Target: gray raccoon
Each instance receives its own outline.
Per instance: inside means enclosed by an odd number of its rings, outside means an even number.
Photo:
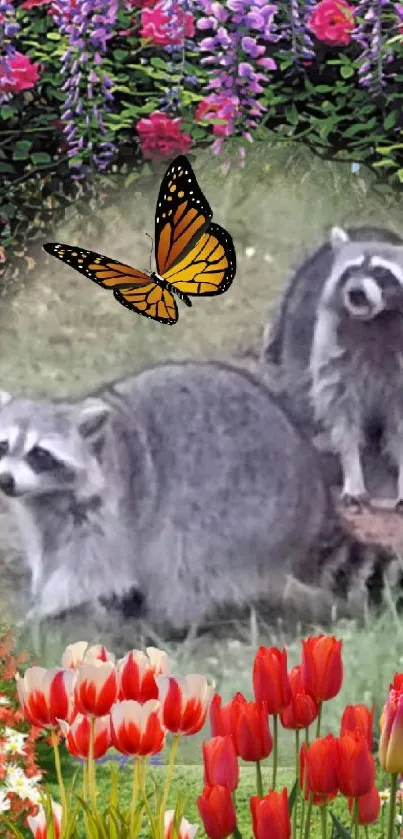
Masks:
[[[76,401],[54,401],[2,395],[0,415],[0,485],[17,517],[32,578],[33,613],[41,617],[56,615],[84,603],[115,596],[123,598],[134,588],[144,599],[146,614],[152,623],[182,627],[201,622],[222,607],[246,605],[280,595],[287,575],[319,586],[331,567],[329,588],[340,588],[340,568],[347,566],[352,555],[356,566],[368,566],[368,552],[344,531],[322,477],[316,451],[299,433],[265,386],[248,372],[217,362],[179,362],[158,365]]]
[[[347,504],[366,498],[368,488],[380,495],[385,495],[385,487],[391,489],[396,468],[398,472],[397,505],[403,498],[403,355],[403,242],[392,232],[369,227],[344,231],[334,227],[329,241],[316,251],[295,273],[285,290],[272,328],[266,331],[262,360],[276,370],[281,381],[283,402],[296,421],[304,426],[311,437],[324,430],[328,433],[332,450],[337,453],[342,470],[343,496]],[[379,470],[375,452],[381,440],[390,462]],[[330,461],[334,479],[339,471]],[[367,486],[364,480],[363,457]]]

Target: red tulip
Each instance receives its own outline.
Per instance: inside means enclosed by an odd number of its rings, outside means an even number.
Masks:
[[[380,813],[381,803],[379,792],[377,788],[374,785],[371,790],[366,794],[358,798],[358,823],[361,825],[367,825],[377,821]],[[349,798],[348,803],[350,814],[353,810],[354,798]]]
[[[146,756],[155,754],[161,751],[164,746],[165,734],[161,721],[161,704],[156,700],[149,700],[142,705],[134,700],[124,700],[113,704],[110,714],[112,742],[116,749],[125,755]]]
[[[250,800],[250,807],[252,815],[253,825],[253,832],[256,839],[286,839],[290,839],[291,833],[291,823],[288,806],[287,788],[284,788],[282,792],[270,791],[263,799],[253,795]]]
[[[231,716],[231,730],[236,752],[243,760],[257,762],[265,758],[272,752],[272,740],[269,725],[267,710],[264,703],[247,702],[241,693],[237,693],[232,701]]]
[[[47,826],[46,815],[42,806],[40,805],[36,816],[29,815],[27,818],[28,825],[35,839],[47,839],[49,832]],[[60,804],[52,800],[51,803],[53,819],[54,833],[55,839],[58,839],[60,834],[62,817],[62,808]]]
[[[86,661],[76,666],[77,679],[74,692],[75,705],[80,713],[96,716],[103,716],[108,714],[118,695],[118,677],[116,668],[113,662],[107,661],[95,660],[91,662]]]
[[[333,698],[339,693],[343,678],[343,668],[341,656],[342,642],[331,636],[320,635],[316,637],[310,637],[302,641],[302,678],[304,687],[312,693],[318,701],[325,701]]]
[[[34,666],[27,669],[23,677],[16,675],[17,690],[18,696],[25,718],[34,726],[40,728],[50,728],[58,726],[58,719],[71,719],[73,712],[73,691],[76,674],[71,669],[58,668],[46,669],[42,667]]]
[[[158,699],[158,688],[155,679],[155,675],[166,674],[169,668],[169,660],[166,653],[155,648],[149,647],[146,654],[138,650],[131,650],[124,658],[120,659],[117,666],[119,679],[119,699],[132,699],[142,703],[150,699]]]
[[[359,729],[367,739],[369,749],[372,751],[373,745],[373,718],[375,709],[374,705],[370,711],[364,704],[346,706],[342,716],[340,734],[342,736],[348,731],[354,731],[355,729]]]
[[[203,744],[204,774],[204,781],[205,785],[219,785],[224,786],[231,791],[237,788],[239,780],[239,766],[232,737],[227,735],[223,737],[218,736]]]
[[[66,747],[70,754],[78,758],[86,760],[89,758],[90,744],[90,729],[91,721],[90,717],[78,713],[73,722],[69,725],[64,721],[60,721],[61,730],[66,739]],[[110,716],[106,715],[102,717],[95,718],[94,729],[94,759],[98,759],[104,755],[111,745]]]
[[[318,702],[312,693],[303,686],[301,667],[299,665],[292,668],[289,674],[292,698],[290,703],[280,714],[280,719],[284,728],[297,730],[298,729],[306,728],[318,717]]]
[[[212,737],[223,736],[231,734],[231,717],[232,701],[223,706],[222,705],[222,698],[217,692],[213,698],[210,707],[210,721]]]
[[[225,839],[234,832],[236,825],[236,814],[230,791],[226,787],[218,785],[213,786],[208,785],[204,787],[203,794],[197,798],[197,806],[203,822],[205,832],[210,839]]]
[[[255,698],[257,702],[265,702],[268,714],[279,714],[284,708],[288,706],[291,700],[291,688],[287,670],[287,653],[285,649],[281,650],[274,647],[268,648],[261,646],[258,650],[255,657],[253,669],[253,683]]]
[[[338,784],[341,794],[355,798],[364,795],[370,791],[375,782],[375,767],[374,760],[369,750],[367,739],[361,731],[356,728],[354,732],[348,731],[337,740],[337,764]]]
[[[183,678],[164,675],[155,676],[159,693],[159,697],[162,707],[162,720],[165,727],[170,732],[187,736],[194,734],[201,730],[205,722],[214,688],[208,684],[204,676],[193,674]]]
[[[380,737],[379,756],[381,768],[388,773],[403,773],[403,691],[391,687],[387,700],[382,712],[380,720],[381,735]],[[399,684],[396,675],[393,684]]]
[[[306,800],[310,798],[310,793],[313,793],[313,803],[320,805],[327,803],[337,796],[338,788],[337,759],[337,742],[335,737],[330,734],[325,737],[316,739],[307,747],[305,743],[301,746],[300,755],[300,785]]]

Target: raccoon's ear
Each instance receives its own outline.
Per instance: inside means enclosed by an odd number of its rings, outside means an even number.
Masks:
[[[336,226],[333,226],[330,232],[330,241],[332,248],[336,251],[343,245],[350,241],[348,234],[344,229]]]
[[[89,398],[80,404],[77,413],[77,420],[79,431],[83,437],[93,439],[99,436],[102,432],[111,412],[111,407],[101,399],[97,398]]]
[[[12,398],[12,396],[8,392],[0,390],[0,411]]]

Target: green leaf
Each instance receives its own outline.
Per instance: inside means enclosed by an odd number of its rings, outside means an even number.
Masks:
[[[30,158],[34,164],[39,166],[48,164],[52,162],[52,156],[45,152],[35,152],[30,155]]]
[[[291,815],[295,804],[298,792],[299,786],[299,784],[298,777],[295,781],[289,796],[288,799],[288,804],[289,814]]]
[[[352,137],[359,133],[365,131],[366,133],[367,125],[361,123],[359,124],[354,124],[345,130],[343,133],[345,137]]]
[[[1,161],[0,162],[0,173],[7,174],[13,174],[15,171],[14,167],[9,163]]]
[[[338,818],[334,815],[331,810],[330,813],[333,823],[333,831],[334,839],[352,839],[351,835],[348,830],[344,827]]]
[[[16,114],[16,110],[13,106],[9,105],[5,105],[1,108],[0,112],[2,119],[6,120]]]
[[[57,41],[61,40],[61,34],[57,31],[53,31],[53,30],[46,33],[46,38],[49,40],[53,41]]]
[[[19,140],[16,144],[13,153],[13,160],[24,160],[28,158],[29,152],[32,146],[32,141],[28,140]]]
[[[340,74],[344,80],[352,77],[355,73],[355,68],[348,64],[343,64],[340,68]]]
[[[285,110],[285,114],[287,121],[293,125],[296,125],[299,121],[300,117],[297,109],[295,105],[293,104],[289,106],[286,106]]]
[[[396,124],[397,119],[397,115],[395,111],[391,111],[385,118],[383,122],[383,128],[387,131],[394,127]]]

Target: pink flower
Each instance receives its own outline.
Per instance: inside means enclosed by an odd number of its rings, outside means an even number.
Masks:
[[[177,28],[174,32],[169,26],[169,16],[161,4],[157,2],[153,8],[143,8],[141,14],[141,37],[144,39],[151,39],[153,44],[164,46],[181,43],[184,37],[191,38],[195,35],[195,27],[194,18],[191,12],[185,12],[179,6],[175,11],[175,15],[177,19]]]
[[[237,97],[231,96],[225,96],[213,93],[198,103],[194,118],[196,122],[203,121],[207,122],[217,119],[223,120],[222,123],[213,124],[212,129],[213,134],[217,137],[226,137],[232,134],[234,126],[234,119],[239,103]]]
[[[29,57],[18,52],[16,52],[13,56],[8,58],[7,63],[4,60],[0,62],[0,92],[5,93],[17,93],[26,90],[31,89],[39,79],[39,64],[32,64]]]
[[[51,0],[23,0],[25,1],[21,4],[20,8],[28,10],[37,7],[48,5],[53,1]]]
[[[309,19],[308,23],[309,27],[319,40],[332,45],[347,46],[351,40],[351,34],[355,27],[354,16],[354,9],[344,0],[320,0]]]
[[[191,146],[192,142],[190,135],[186,134],[181,131],[181,122],[180,118],[170,118],[161,112],[155,111],[149,117],[140,119],[135,126],[140,139],[140,144],[144,157],[155,159],[163,159],[168,158],[176,154],[187,154]]]

